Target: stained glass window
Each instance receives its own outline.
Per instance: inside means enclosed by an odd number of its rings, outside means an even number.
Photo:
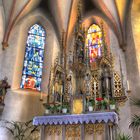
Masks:
[[[37,90],[39,91],[41,90],[40,85],[41,87],[42,74],[43,64],[44,50],[46,35],[46,33],[43,27],[37,24],[35,24],[29,29],[28,34],[26,45],[25,55],[24,58],[24,62],[22,74],[21,88]]]
[[[88,30],[86,41],[86,48],[87,54],[90,60],[90,63],[94,62],[96,58],[100,57],[101,55],[101,51],[103,42],[102,37],[102,32],[99,26],[95,24],[94,24],[90,26]]]

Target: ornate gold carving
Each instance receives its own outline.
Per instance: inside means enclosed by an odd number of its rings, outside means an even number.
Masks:
[[[46,133],[50,136],[51,135],[55,135],[55,134],[59,135],[62,134],[62,125],[50,125],[52,126],[47,126],[46,129]]]
[[[104,124],[103,123],[99,123],[97,124],[86,124],[85,127],[85,134],[91,135],[95,133],[97,133],[102,134],[104,131]]]
[[[122,88],[122,84],[120,76],[117,72],[114,72],[114,97],[119,97],[123,95]]]
[[[118,103],[119,106],[125,105],[124,104],[127,99],[127,96],[126,98],[125,93],[122,86],[122,83],[120,75],[116,72],[114,72],[114,77],[113,75],[114,79],[114,97]]]
[[[80,140],[81,138],[81,126],[77,124],[78,125],[67,125],[66,128],[66,140],[69,140],[67,139],[72,138],[72,140]]]
[[[95,95],[94,91],[95,92],[96,90],[96,97],[100,96],[99,95],[99,72],[97,71],[93,71],[92,74],[92,94]],[[95,88],[94,81],[96,83],[96,87]]]
[[[112,59],[111,61],[109,58],[103,57],[102,59],[101,57],[100,64],[99,64],[101,68],[102,64],[104,64],[108,65],[111,69],[113,65]]]

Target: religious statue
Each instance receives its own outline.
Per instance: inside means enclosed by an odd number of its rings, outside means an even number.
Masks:
[[[60,81],[60,73],[57,73],[55,78],[54,89],[53,93],[54,95],[54,102],[60,102],[61,98],[60,95],[61,97],[60,93],[61,95],[60,86],[61,88]]]
[[[7,81],[9,79],[6,77],[2,80],[0,80],[0,104],[3,104],[4,106],[4,99],[7,92],[7,89],[11,87],[10,86]]]
[[[91,78],[89,74],[90,73],[86,73],[85,78],[85,91],[86,95],[90,95],[91,91]]]
[[[72,76],[70,74],[69,77],[67,79],[67,92],[70,97],[72,94]]]
[[[69,59],[68,60],[71,65],[73,62],[73,55],[71,50],[69,53]]]
[[[111,79],[110,70],[106,67],[104,67],[102,75],[101,83],[102,87],[102,90],[103,96],[107,96],[105,97],[110,98],[111,95],[112,97],[111,93],[112,93],[111,89],[112,91],[111,83]]]

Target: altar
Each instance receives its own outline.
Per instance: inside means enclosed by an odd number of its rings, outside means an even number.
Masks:
[[[56,115],[40,116],[34,117],[33,121],[33,125],[37,126],[41,126],[40,136],[40,140],[115,140],[117,131],[118,117],[118,115],[114,112],[96,112],[94,113],[85,114],[61,115]]]
[[[73,48],[67,48],[65,37],[66,35],[64,32],[62,35],[60,56],[57,57],[54,63],[51,67],[51,72],[50,70],[48,89],[46,102],[43,105],[45,109],[45,116],[36,116],[33,120],[33,125],[37,126],[41,126],[40,140],[116,140],[118,119],[118,115],[117,113],[121,104],[123,104],[127,99],[125,93],[125,89],[123,83],[123,75],[122,71],[121,62],[120,63],[120,71],[116,71],[114,64],[114,57],[106,43],[104,32],[104,24],[101,20],[100,27],[95,24],[90,26],[87,30],[81,22],[80,7],[79,8],[79,12],[77,20],[74,34],[76,39],[75,40]],[[99,44],[94,43],[99,41],[100,40]],[[92,36],[97,36],[96,38]]]

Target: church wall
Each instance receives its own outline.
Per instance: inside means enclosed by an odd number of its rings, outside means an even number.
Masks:
[[[3,53],[2,48],[2,43],[4,34],[5,24],[5,20],[4,11],[1,0],[0,3],[0,43],[1,41],[0,45],[0,49],[1,47],[0,52],[0,58],[2,54]],[[2,66],[0,65],[0,72],[2,70]],[[0,59],[0,64],[3,64],[2,63],[2,59]],[[2,77],[2,73],[0,73],[0,79]]]
[[[132,12],[133,13],[129,14],[127,28],[127,43],[125,55],[127,68],[128,78],[130,85],[130,91],[131,89],[130,97],[132,98],[137,97],[135,98],[140,98],[140,77],[139,72],[140,74],[139,59],[139,51],[140,53],[139,46],[139,16],[136,14],[139,14],[135,11],[133,11],[135,9],[132,9]],[[134,106],[131,106],[131,116],[135,115],[133,114],[138,114],[139,111],[140,113],[140,110]],[[136,140],[140,140],[139,134],[140,133],[135,131],[134,133],[133,131],[133,139]],[[138,4],[137,5],[138,7]]]
[[[114,59],[114,70],[118,72],[121,76],[121,72],[120,67],[122,67],[123,80],[123,83],[126,96],[127,94],[127,74],[126,67],[125,54],[119,46],[118,41],[114,33],[110,30],[110,44],[111,52],[113,53]],[[129,100],[127,100],[124,105],[120,106],[119,109],[119,116],[121,119],[119,121],[119,129],[122,133],[132,135],[132,133],[130,129],[129,128],[130,121],[131,115],[130,109]]]
[[[27,34],[28,29],[35,23],[38,22],[46,29],[47,38],[46,36],[46,43],[44,57],[44,63],[42,83],[42,92],[47,93],[48,91],[48,87],[47,87],[49,79],[49,75],[50,67],[58,53],[59,49],[59,45],[55,33],[51,24],[47,19],[45,15],[44,16],[40,10],[35,10],[35,11],[31,13],[16,25],[11,34],[9,42],[9,48],[7,48],[4,52],[3,50],[1,56],[0,54],[1,68],[1,74],[0,78],[2,79],[4,76],[8,76],[8,81],[11,86],[11,88],[8,92],[5,99],[5,106],[4,111],[2,115],[2,118],[10,120],[19,121],[26,121],[33,118],[33,116],[39,115],[43,115],[44,111],[42,104],[39,99],[40,99],[40,93],[38,92],[28,90],[20,89],[20,84],[22,73],[23,64],[25,48],[26,44]],[[46,94],[43,94],[44,98],[44,103],[46,98]]]

